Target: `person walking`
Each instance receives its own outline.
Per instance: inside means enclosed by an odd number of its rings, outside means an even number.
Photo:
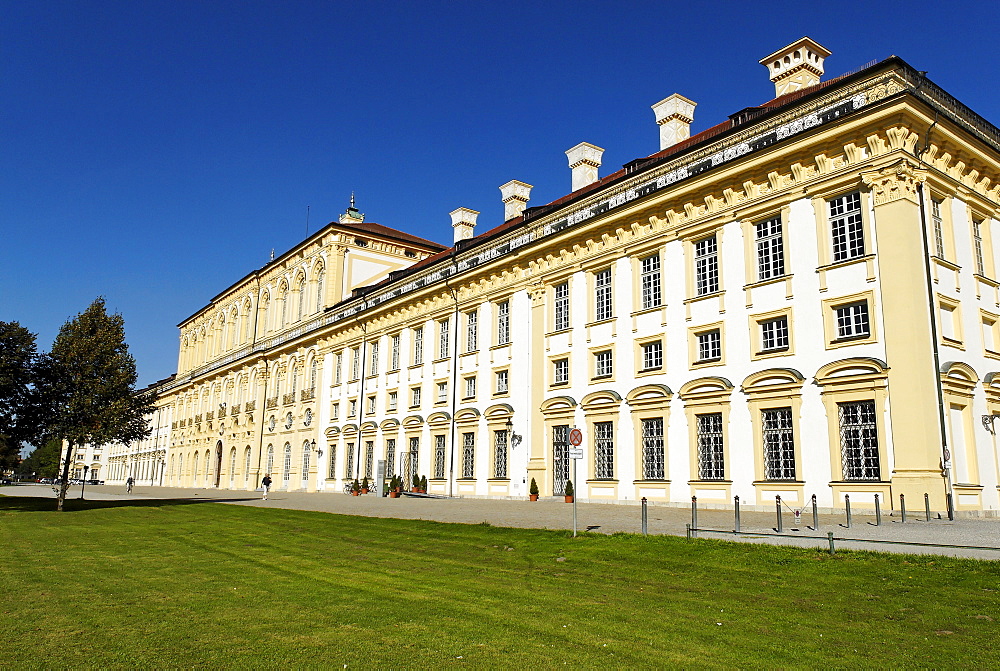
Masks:
[[[272,479],[271,479],[269,474],[265,474],[264,478],[262,479],[261,483],[263,490],[263,500],[267,500],[268,494],[269,489],[272,483]]]
[[[133,477],[129,476],[126,481],[126,491],[127,493],[131,493],[135,482]]]

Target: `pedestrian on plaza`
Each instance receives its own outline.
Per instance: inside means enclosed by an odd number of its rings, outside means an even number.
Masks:
[[[265,474],[264,478],[262,479],[261,483],[263,490],[263,500],[267,500],[268,492],[271,485],[272,481],[269,474]]]
[[[133,477],[129,476],[126,481],[126,489],[127,493],[131,493],[135,482]]]

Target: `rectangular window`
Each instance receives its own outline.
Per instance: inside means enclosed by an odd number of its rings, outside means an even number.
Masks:
[[[642,419],[642,454],[643,480],[665,480],[665,460],[663,418]]]
[[[787,317],[783,316],[760,322],[761,336],[761,351],[765,351],[785,350],[789,348],[789,335]]]
[[[386,439],[386,477],[393,477],[395,474],[395,463],[396,439]]]
[[[500,345],[508,344],[510,341],[510,304],[508,300],[498,304],[497,329],[497,344]]]
[[[709,294],[719,291],[719,273],[717,243],[715,235],[698,241],[694,244],[695,256],[695,281],[696,295],[700,296]]]
[[[339,419],[339,403],[336,403],[332,405],[332,419],[336,421],[337,420]]]
[[[609,350],[599,352],[595,353],[595,377],[610,377],[613,373],[613,367],[612,352]]]
[[[369,396],[368,399],[367,410],[368,414],[374,414],[376,410],[376,396]]]
[[[781,217],[779,216],[768,220],[755,224],[755,235],[756,241],[758,280],[765,280],[785,275]]]
[[[596,479],[614,479],[614,429],[613,422],[594,422],[595,474]]]
[[[388,393],[388,408],[391,412],[397,410],[398,400],[398,396],[397,392],[393,391]]]
[[[475,397],[476,393],[476,376],[465,378],[465,398],[470,398]]]
[[[329,459],[329,478],[332,479],[336,478],[336,465],[337,449],[335,445],[330,445],[328,449]],[[249,472],[249,469],[246,470]]]
[[[568,441],[569,425],[557,425],[552,427],[553,480],[553,494],[557,496],[564,495],[566,483],[570,476],[570,460],[568,455],[569,445]]]
[[[355,474],[354,464],[355,458],[354,442],[348,442],[345,447],[346,461],[346,467],[345,476],[348,478],[353,478]]]
[[[496,371],[496,394],[507,394],[509,390],[509,372],[506,370]]]
[[[506,430],[496,430],[494,433],[494,478],[503,479],[508,478],[508,471],[507,467],[508,457],[508,434]]]
[[[357,380],[360,376],[360,348],[355,348],[352,352],[352,380]]]
[[[872,400],[838,404],[843,471],[844,481],[879,481],[881,477],[878,448],[878,442],[875,412],[875,404]]]
[[[365,446],[366,453],[365,458],[365,462],[364,477],[370,480],[373,476],[374,456],[374,441],[366,441]]]
[[[933,228],[936,257],[945,258],[943,230],[943,219],[941,209],[943,202],[941,199],[931,198],[931,215]]]
[[[661,340],[642,344],[642,370],[653,370],[662,368],[663,362],[663,348]]]
[[[448,357],[450,352],[450,324],[449,320],[443,320],[438,323],[439,327],[439,350],[438,357],[442,359]]]
[[[658,307],[662,304],[660,258],[658,254],[641,259],[640,264],[640,279],[641,297],[642,309],[648,309]]]
[[[390,370],[398,370],[400,365],[400,337],[397,333],[396,335],[391,336],[391,349]]]
[[[335,375],[334,384],[340,384],[341,380],[343,359],[343,352],[338,352],[336,356]]]
[[[565,384],[569,382],[569,372],[568,359],[558,359],[553,362],[554,368],[554,384]]]
[[[837,339],[846,339],[866,337],[870,335],[869,315],[867,300],[855,303],[836,307],[835,312],[837,335]]]
[[[721,359],[722,354],[721,345],[721,330],[715,329],[697,335],[698,355],[698,361],[703,362],[717,360]]]
[[[411,389],[411,407],[416,407],[420,406],[421,402],[421,387],[415,387]]]
[[[349,417],[355,417],[357,413],[357,400],[349,400]]]
[[[448,386],[447,382],[439,382],[437,385],[437,403],[443,403],[447,401],[447,391]]]
[[[613,315],[611,269],[606,269],[595,274],[595,316],[596,320],[610,319]]]
[[[779,480],[792,481],[796,479],[793,429],[791,408],[762,409],[761,416],[764,457],[764,475],[766,480]]]
[[[833,248],[833,258],[834,262],[844,261],[865,256],[865,247],[861,208],[861,199],[860,192],[853,192],[829,201],[829,220],[831,228]]]
[[[567,282],[554,286],[554,327],[556,331],[568,329],[570,325],[569,314],[569,286]]]
[[[378,375],[378,363],[379,345],[378,341],[373,341],[371,344],[371,350],[370,375]]]
[[[981,229],[983,222],[982,220],[973,220],[972,224],[973,228],[974,255],[976,274],[983,276],[985,275],[984,268],[983,243]]]
[[[721,412],[696,415],[697,421],[698,477],[702,480],[721,480],[725,479],[724,456],[724,449]]]
[[[468,352],[473,352],[478,350],[478,313],[474,312],[470,312],[466,314],[466,343]]]
[[[414,345],[413,356],[413,365],[419,365],[423,363],[423,335],[424,331],[423,327],[419,327],[413,330],[413,341]]]
[[[475,477],[475,433],[463,433],[463,440],[462,478],[471,479]]]
[[[444,435],[436,435],[435,440],[434,467],[434,477],[438,479],[443,479],[445,476],[445,444],[446,440]]]

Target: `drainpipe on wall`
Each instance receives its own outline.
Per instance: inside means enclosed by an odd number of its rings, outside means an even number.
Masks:
[[[457,387],[459,340],[459,305],[457,293],[445,278],[445,286],[452,295],[454,303],[454,341],[452,349],[451,402],[450,435],[450,447],[448,481],[448,497],[454,496],[454,472],[456,427],[455,414],[457,403]],[[455,263],[455,251],[454,247],[451,254],[452,264],[457,275],[457,267]]]
[[[362,442],[362,436],[361,429],[365,412],[365,396],[364,396],[367,335],[367,325],[361,322],[360,315],[364,313],[366,305],[366,298],[367,294],[362,294],[362,309],[355,318],[356,321],[361,328],[363,335],[360,356],[360,380],[357,413],[358,428],[357,433],[357,456],[355,472],[355,479],[360,480],[360,471]]]

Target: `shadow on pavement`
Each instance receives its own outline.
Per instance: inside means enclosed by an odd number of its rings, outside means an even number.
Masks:
[[[187,505],[207,503],[232,503],[249,501],[256,498],[199,498],[192,499],[134,499],[112,500],[81,500],[77,498],[67,498],[64,502],[63,512],[71,512],[100,509],[130,507],[158,507]],[[0,513],[7,512],[52,512],[56,510],[56,498],[24,497],[0,495]]]

